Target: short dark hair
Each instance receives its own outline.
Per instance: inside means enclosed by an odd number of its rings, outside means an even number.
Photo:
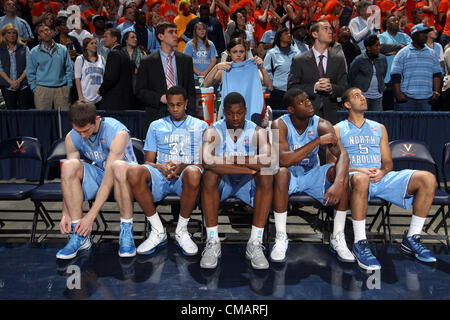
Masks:
[[[72,104],[69,108],[68,114],[68,118],[71,123],[79,127],[83,127],[87,125],[87,124],[91,124],[95,123],[95,120],[97,116],[96,106],[92,103],[87,101],[82,100],[78,100]]]
[[[57,26],[66,25],[67,23],[68,18],[64,16],[60,16],[56,18],[55,22],[55,26]]]
[[[393,14],[391,14],[387,16],[383,19],[382,24],[383,31],[384,29],[386,32],[387,28],[387,23],[388,19],[390,19],[392,17],[397,17]]]
[[[131,30],[130,30],[126,32],[123,36],[121,44],[122,47],[126,47],[126,42],[131,33],[133,33],[137,35],[135,31]]]
[[[207,9],[209,13],[209,11],[210,9],[208,4],[206,3],[205,3],[201,5],[199,9],[199,11],[205,10]]]
[[[300,89],[301,88],[289,88],[291,89],[287,90],[283,97],[283,102],[284,106],[286,109],[290,106],[292,106],[294,105],[294,101],[296,97],[304,93],[305,93],[305,91]]]
[[[284,32],[289,32],[289,29],[286,27],[282,27],[281,29],[276,32],[273,42],[273,47],[277,46],[280,47],[281,37]]]
[[[117,43],[121,44],[121,32],[116,28],[110,28],[105,31],[109,31],[112,37],[115,37],[117,39]]]
[[[230,92],[225,98],[223,102],[223,110],[224,110],[230,106],[233,105],[237,104],[241,104],[244,107],[246,107],[245,99],[244,98],[240,93],[236,92]]]
[[[158,35],[160,34],[164,34],[166,30],[166,29],[171,28],[177,28],[177,25],[174,23],[166,21],[159,23],[158,24],[155,28],[155,33],[156,37],[160,43],[160,41]]]
[[[227,50],[229,53],[231,49],[239,44],[244,46],[245,49],[245,42],[242,38],[236,37],[238,38],[232,38],[229,42],[227,46]]]
[[[42,22],[38,24],[35,26],[35,32],[38,36],[39,30],[42,26],[43,27],[48,27],[47,25]]]
[[[320,23],[324,22],[328,22],[329,24],[328,20],[324,19],[321,19],[314,23],[310,26],[310,33],[314,32],[318,32],[320,27]]]
[[[183,87],[179,86],[172,86],[171,89],[170,87],[166,93],[166,97],[168,100],[169,95],[182,95],[185,100],[189,99],[188,98],[186,90]]]
[[[377,35],[375,34],[373,34],[364,39],[364,45],[366,49],[376,44],[379,39]]]
[[[344,104],[344,103],[349,101],[350,99],[350,93],[354,90],[359,88],[356,87],[351,87],[347,89],[343,94],[341,98],[342,104],[343,106]]]

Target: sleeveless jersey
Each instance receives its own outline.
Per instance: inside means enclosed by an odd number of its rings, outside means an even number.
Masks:
[[[253,137],[256,128],[256,124],[249,120],[245,120],[245,124],[243,129],[236,142],[232,138],[228,132],[225,118],[214,123],[213,122],[213,126],[217,131],[221,139],[221,143],[216,147],[215,152],[216,156],[251,156],[256,155],[256,151],[257,147],[253,144]]]
[[[302,147],[315,139],[319,137],[317,130],[318,125],[320,117],[316,115],[310,118],[308,125],[304,132],[301,134],[298,133],[292,122],[289,114],[286,114],[279,118],[286,124],[288,131],[286,138],[289,145],[290,150],[293,151]],[[288,168],[290,171],[295,170],[298,175],[307,173],[310,170],[315,167],[320,166],[320,162],[318,154],[319,147],[316,147],[308,156],[298,163]]]
[[[100,125],[98,133],[87,139],[83,139],[79,133],[72,129],[70,134],[74,147],[95,165],[104,170],[106,166],[106,161],[109,154],[110,146],[117,133],[118,133],[124,130],[129,133],[129,130],[119,121],[114,118],[106,117],[100,119]],[[129,162],[137,162],[133,149],[132,143],[130,139],[125,149],[123,160]]]
[[[165,164],[169,161],[175,161],[188,164],[201,164],[201,159],[200,154],[203,138],[203,132],[208,126],[206,122],[188,115],[186,119],[178,122],[171,120],[170,115],[152,122],[147,133],[144,150],[147,151],[157,152],[157,157],[156,162]]]
[[[341,121],[337,125],[339,129],[340,139],[349,155],[350,161],[350,168],[370,168],[372,167],[381,168],[381,159],[380,144],[382,133],[380,123],[366,119],[361,128],[359,128],[348,120]]]

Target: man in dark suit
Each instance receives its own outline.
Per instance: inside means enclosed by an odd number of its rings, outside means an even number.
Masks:
[[[188,103],[186,112],[188,115],[195,116],[196,103],[196,95],[193,71],[193,64],[192,57],[176,51],[178,41],[177,34],[177,27],[174,23],[166,22],[162,22],[156,26],[156,36],[161,46],[160,50],[154,52],[148,56],[141,60],[137,75],[136,86],[136,96],[146,108],[146,124],[145,131],[149,127],[150,123],[154,121],[169,115],[167,107],[166,93],[169,88],[175,85],[181,86],[187,91],[188,97]]]
[[[114,28],[109,28],[104,34],[104,46],[110,49],[107,57],[103,79],[103,81],[99,89],[99,93],[102,97],[99,108],[105,110],[120,110],[133,109],[134,105],[134,100],[132,84],[132,75],[134,70],[134,66],[131,62],[129,56],[125,51],[121,50],[120,44],[121,38],[121,34],[119,30]]]
[[[339,121],[337,113],[338,107],[338,99],[348,87],[346,66],[344,58],[328,50],[329,45],[332,41],[332,31],[330,23],[325,20],[321,20],[311,26],[310,32],[315,41],[311,50],[305,52],[298,55],[293,58],[288,79],[287,89],[295,87],[299,88],[307,93],[313,104],[315,114],[335,124]]]

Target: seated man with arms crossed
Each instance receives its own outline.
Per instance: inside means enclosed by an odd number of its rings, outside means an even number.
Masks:
[[[221,247],[218,232],[218,212],[221,201],[233,196],[238,198],[254,208],[253,223],[250,237],[246,249],[246,257],[251,260],[251,264],[254,269],[268,269],[269,264],[264,255],[262,243],[264,228],[272,202],[273,182],[272,170],[268,167],[272,164],[270,145],[267,132],[251,121],[245,119],[247,111],[245,101],[242,95],[236,92],[231,92],[224,98],[223,111],[225,118],[214,123],[211,127],[207,129],[204,136],[203,159],[205,170],[201,198],[206,223],[207,241],[200,263],[200,268],[215,269],[218,264],[218,259],[221,255]]]

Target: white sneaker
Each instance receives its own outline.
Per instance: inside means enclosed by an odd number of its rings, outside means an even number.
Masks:
[[[251,266],[255,269],[260,270],[264,270],[269,268],[269,263],[266,258],[264,254],[264,251],[265,247],[258,240],[254,240],[252,241],[247,243],[246,250],[246,256],[251,262]]]
[[[163,233],[158,233],[158,231],[152,227],[152,229],[148,238],[137,248],[137,252],[138,254],[147,255],[152,254],[159,247],[163,246],[167,244],[167,239],[166,230],[164,229]]]
[[[192,256],[197,254],[198,252],[198,247],[195,242],[191,239],[191,234],[186,230],[188,229],[184,228],[180,230],[180,232],[175,234],[175,238],[178,246],[182,249],[183,254],[187,256]]]
[[[277,232],[276,234],[275,241],[274,245],[273,245],[270,257],[273,262],[285,262],[286,260],[286,254],[288,247],[288,241],[287,234],[283,232]]]
[[[216,239],[208,239],[204,249],[200,263],[200,267],[204,269],[212,269],[216,268],[218,264],[218,260],[221,256],[221,248],[220,241]]]
[[[330,251],[333,253],[337,254],[338,261],[345,262],[351,263],[356,261],[354,256],[348,248],[346,242],[344,233],[341,231],[337,233],[335,237],[334,238],[333,233],[330,238]]]

